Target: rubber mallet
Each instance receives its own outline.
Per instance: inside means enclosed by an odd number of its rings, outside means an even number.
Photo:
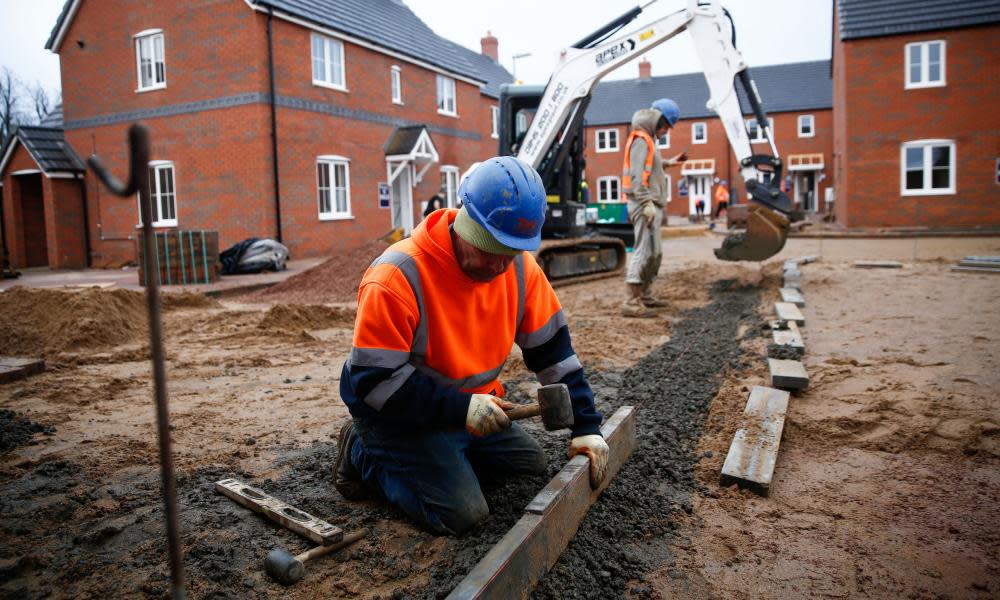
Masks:
[[[367,536],[368,530],[364,528],[344,535],[341,541],[334,544],[316,547],[308,551],[295,556],[283,549],[273,549],[264,560],[265,571],[274,579],[284,585],[291,585],[302,579],[305,574],[305,563],[310,560],[339,550]]]

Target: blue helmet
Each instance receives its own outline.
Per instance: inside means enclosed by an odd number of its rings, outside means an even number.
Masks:
[[[679,108],[676,102],[668,98],[662,98],[653,102],[651,107],[661,112],[661,113],[668,122],[672,128],[679,118],[680,114]]]
[[[541,242],[541,232],[546,210],[546,192],[540,176],[531,166],[513,156],[503,156],[489,159],[478,166],[462,183],[459,190],[459,196],[472,219],[487,230],[498,242],[512,249],[533,251],[539,247]]]

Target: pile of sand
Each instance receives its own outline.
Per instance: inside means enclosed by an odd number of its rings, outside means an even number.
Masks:
[[[372,261],[380,255],[388,246],[383,240],[375,240],[348,253],[332,257],[319,265],[271,287],[249,294],[241,299],[252,302],[278,302],[308,304],[343,303],[356,301],[358,288],[363,275]]]
[[[149,329],[145,295],[141,292],[121,289],[107,290],[92,288],[71,291],[18,287],[0,294],[0,354],[24,356],[49,356],[57,353],[107,348],[144,340]],[[181,294],[165,294],[161,297],[164,310],[215,306],[217,302],[200,294],[185,293]]]
[[[277,304],[269,309],[258,326],[261,329],[299,332],[303,330],[316,330],[337,327],[352,327],[354,323],[356,310],[350,308],[332,307],[317,305]]]

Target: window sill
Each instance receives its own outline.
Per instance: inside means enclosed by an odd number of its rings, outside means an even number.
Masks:
[[[946,87],[946,82],[942,81],[940,82],[918,83],[909,83],[905,84],[904,88],[905,90],[916,89],[934,88],[941,87]]]
[[[952,188],[948,189],[917,190],[903,190],[901,193],[902,196],[926,196],[949,195],[956,195],[956,190]]]
[[[404,104],[405,103],[400,100],[393,100],[392,102],[393,104],[403,106]]]
[[[798,135],[799,138],[811,138],[815,137],[815,133],[804,134],[800,132]]]
[[[595,152],[598,153],[610,153],[619,152],[619,148],[615,147],[615,148],[600,149],[596,149]]]
[[[142,93],[159,90],[166,89],[166,84],[164,84],[153,86],[143,88],[139,88],[135,89],[135,93]]]
[[[329,89],[346,93],[349,93],[349,89],[345,86],[341,85],[332,84],[328,82],[317,80],[313,80],[312,82],[314,86]]]
[[[441,115],[450,117],[458,119],[458,113],[456,112],[449,112],[438,109],[437,113]]]
[[[319,214],[319,221],[332,221],[353,220],[354,216],[349,214],[344,215]]]
[[[703,139],[705,140],[692,140],[691,144],[707,144],[707,139]]]
[[[178,225],[177,220],[170,220],[166,221],[156,221],[152,223],[152,228],[164,228],[177,227]],[[135,230],[141,230],[144,226],[140,223],[135,225]]]

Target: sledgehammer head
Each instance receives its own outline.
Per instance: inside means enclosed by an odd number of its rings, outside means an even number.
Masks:
[[[571,400],[567,386],[561,382],[540,387],[537,392],[537,399],[540,409],[540,414],[545,430],[554,431],[569,428],[574,424],[574,417]]]
[[[273,578],[284,585],[291,585],[297,582],[303,578],[305,574],[305,566],[299,559],[282,549],[273,549],[266,557],[264,561],[265,571]]]

